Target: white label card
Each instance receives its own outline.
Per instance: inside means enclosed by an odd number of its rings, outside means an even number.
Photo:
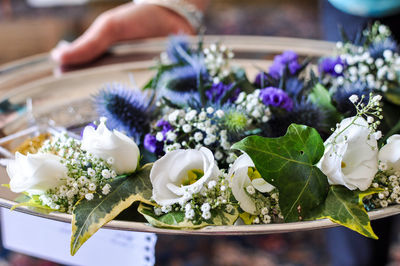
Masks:
[[[78,251],[75,256],[71,256],[69,250],[70,246],[71,224],[51,220],[1,208],[0,207],[1,215],[2,240],[5,248],[18,252],[67,265],[88,266],[110,266],[108,265],[129,266],[136,265],[141,266],[154,265],[155,261],[155,246],[157,238],[155,234],[147,233],[113,230],[109,229],[101,229],[84,244]]]

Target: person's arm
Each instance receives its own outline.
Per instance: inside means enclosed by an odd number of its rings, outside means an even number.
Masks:
[[[165,36],[176,33],[194,34],[195,30],[187,19],[171,9],[155,4],[142,4],[128,3],[105,12],[98,17],[83,35],[70,44],[61,45],[55,48],[51,53],[53,60],[62,65],[68,65],[81,64],[93,60],[103,53],[114,43],[120,41],[139,39],[144,38]],[[194,5],[201,11],[205,10],[209,0],[184,0]]]

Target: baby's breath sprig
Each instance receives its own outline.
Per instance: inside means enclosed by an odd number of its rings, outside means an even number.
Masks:
[[[378,208],[384,208],[390,205],[396,204],[400,204],[400,172],[396,172],[392,170],[387,170],[384,164],[382,162],[380,165],[380,171],[376,175],[371,186],[371,187],[376,188],[380,188],[384,190],[374,195],[367,196],[364,200],[364,205],[368,211]]]
[[[158,216],[174,211],[181,211],[185,212],[185,218],[195,224],[199,224],[203,222],[210,222],[217,213],[225,212],[228,213],[233,213],[234,209],[238,206],[237,202],[232,200],[232,193],[229,184],[227,174],[223,173],[217,180],[212,180],[205,184],[200,192],[192,194],[191,197],[185,200],[171,206],[158,206],[154,207],[154,213]]]
[[[254,215],[252,222],[254,224],[268,224],[272,222],[283,222],[283,217],[279,205],[279,192],[275,189],[269,193],[262,193],[254,188],[254,186],[250,185],[248,187],[244,188],[247,195],[254,201],[256,209],[256,215]]]
[[[111,188],[110,181],[118,175],[111,167],[114,162],[114,158],[110,158],[106,161],[81,149],[81,142],[70,137],[65,132],[45,142],[39,152],[56,154],[61,157],[61,163],[67,167],[67,179],[65,184],[57,188],[49,190],[38,198],[42,204],[63,212],[71,213],[75,204],[81,199],[92,200],[96,194],[101,196],[106,195],[110,192]]]
[[[373,137],[377,140],[382,137],[382,133],[377,130],[381,122],[379,121],[384,118],[381,114],[382,110],[380,103],[382,96],[380,95],[373,95],[373,93],[369,93],[369,99],[367,104],[364,103],[365,95],[362,95],[360,100],[357,95],[353,95],[348,98],[353,103],[356,110],[356,114],[347,125],[343,126],[337,123],[336,130],[332,127],[332,131],[338,131],[333,136],[329,144],[335,145],[338,142],[339,136],[341,140],[343,135],[348,129],[354,125],[363,127],[366,125],[357,124],[358,119],[362,118],[366,120],[368,124],[368,128],[370,129],[370,133],[369,137]],[[344,136],[344,140],[348,137]]]
[[[229,75],[230,71],[229,61],[235,56],[231,49],[228,48],[224,45],[218,43],[214,43],[208,47],[203,49],[204,57],[205,64],[209,73],[213,79],[213,83],[218,83],[222,80]]]

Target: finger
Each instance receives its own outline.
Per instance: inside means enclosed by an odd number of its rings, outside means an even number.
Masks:
[[[103,15],[99,16],[84,34],[69,45],[65,45],[57,46],[51,53],[53,60],[63,65],[70,65],[79,64],[90,61],[94,59],[106,51],[110,45],[116,38],[113,28],[113,23],[112,14],[104,13]]]

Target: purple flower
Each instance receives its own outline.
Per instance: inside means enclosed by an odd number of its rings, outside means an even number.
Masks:
[[[171,130],[172,130],[172,128],[171,124],[167,121],[163,119],[161,119],[156,123],[156,127],[160,128],[163,130],[161,131],[163,134],[165,139],[165,137],[167,132]]]
[[[291,74],[295,74],[301,67],[299,63],[298,62],[298,54],[293,51],[286,51],[279,55],[275,56],[273,64],[271,65],[269,69],[269,73],[273,78],[278,79],[281,77],[286,66],[287,66]]]
[[[254,84],[257,88],[261,88],[265,86],[267,82],[268,77],[265,72],[260,72],[260,74],[259,72],[255,78],[254,83]]]
[[[279,107],[287,110],[288,111],[292,110],[293,106],[293,102],[291,98],[282,90],[278,88],[272,87],[268,87],[263,89],[260,91],[260,99],[261,97],[263,103],[268,106],[269,105],[276,107]]]
[[[319,72],[322,73],[329,74],[335,77],[342,76],[342,73],[345,65],[343,61],[342,61],[340,57],[327,57],[322,60],[319,65]],[[338,67],[334,68],[338,65],[340,66]],[[337,71],[340,70],[341,68],[341,71]]]
[[[213,84],[210,89],[209,88],[206,92],[206,96],[210,102],[217,103],[221,101],[225,94],[226,93],[232,89],[233,84],[225,84],[222,82],[218,82],[220,83]],[[231,103],[235,102],[240,92],[240,88],[236,88],[231,94],[231,97],[226,102]]]
[[[145,149],[146,149],[152,153],[153,153],[159,156],[162,155],[163,155],[163,149],[164,143],[156,140],[156,136],[150,134],[146,134],[144,138],[144,145]]]

